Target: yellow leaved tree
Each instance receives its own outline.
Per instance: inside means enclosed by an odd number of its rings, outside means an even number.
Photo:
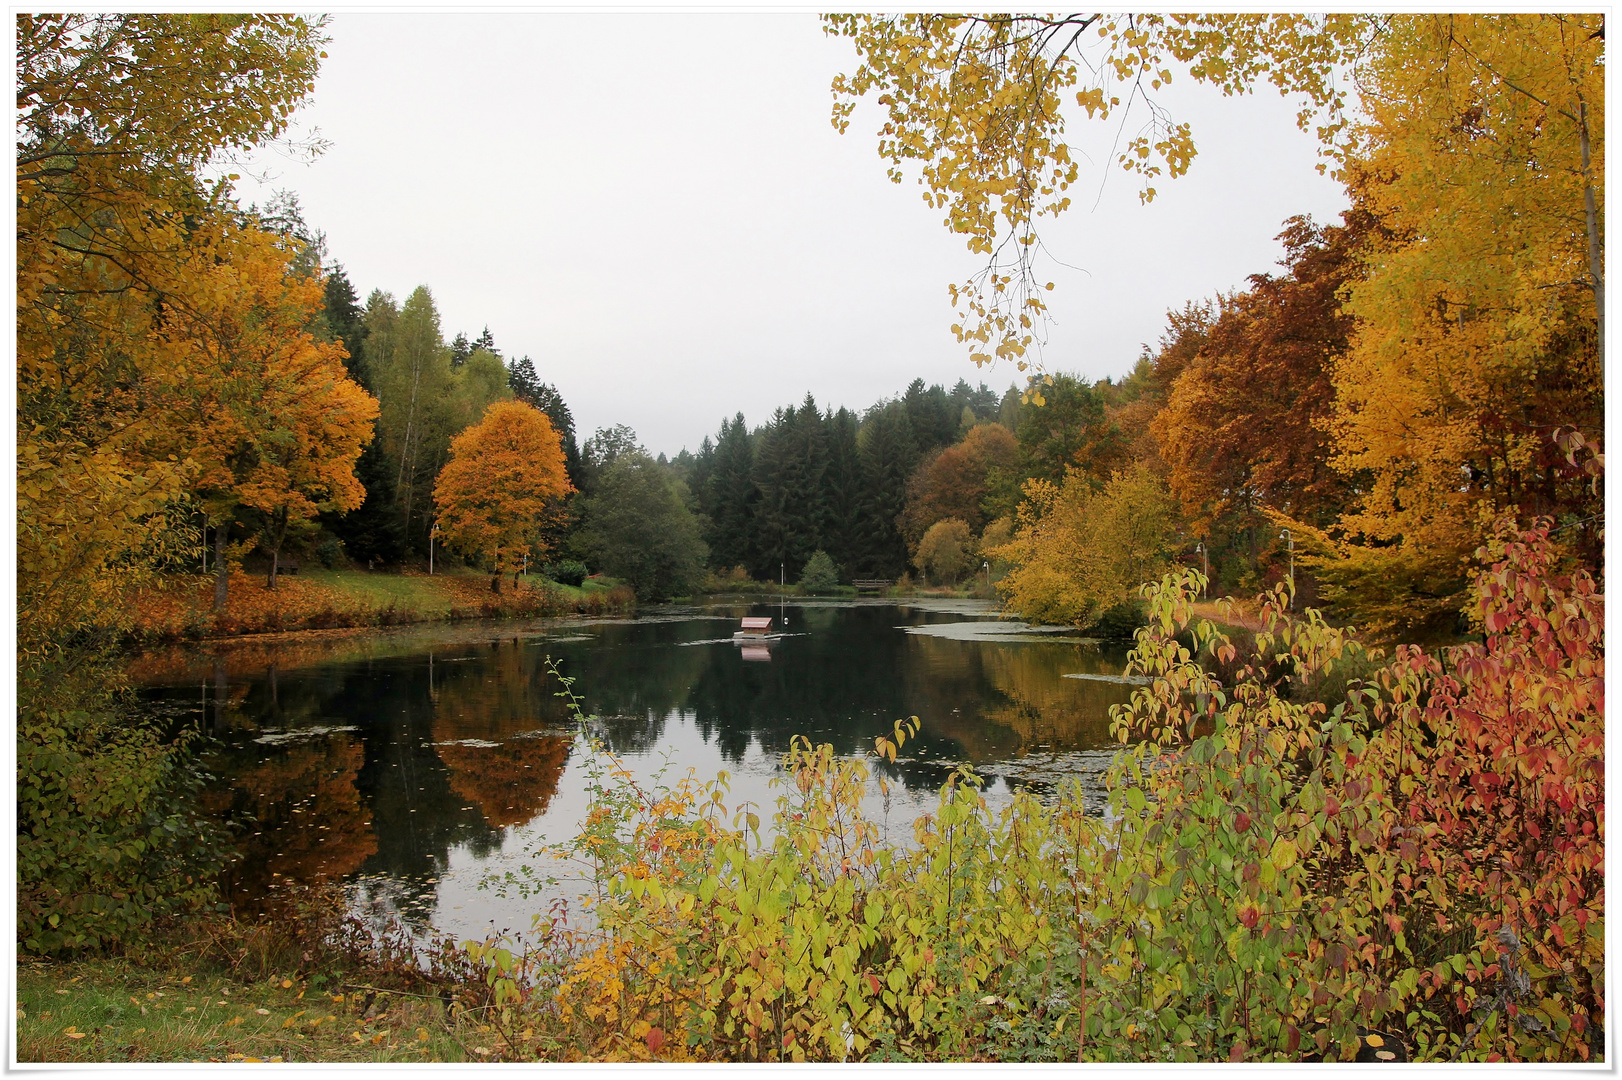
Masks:
[[[1334,366],[1336,404],[1330,423],[1339,469],[1372,478],[1332,544],[1316,559],[1326,598],[1360,622],[1395,630],[1406,607],[1447,620],[1466,604],[1466,560],[1503,512],[1564,517],[1565,540],[1597,562],[1601,499],[1554,441],[1563,428],[1599,431],[1603,421],[1603,281],[1602,236],[1604,113],[1603,15],[1567,13],[1395,16],[1359,69],[1358,83],[1368,120],[1353,132],[1346,174],[1357,202],[1383,225],[1365,257],[1365,275],[1349,285],[1346,309],[1356,320],[1350,347]]]
[[[984,554],[1012,565],[997,584],[1011,613],[1039,622],[1088,626],[1115,607],[1130,603],[1140,585],[1156,579],[1166,568],[1179,525],[1174,497],[1148,464],[1142,462],[1113,475],[1102,491],[1095,493],[1086,474],[1071,469],[1060,484],[1040,479],[1027,481],[1014,537],[1007,544],[988,549]]]
[[[321,20],[287,16],[75,13],[16,16],[18,650],[25,659],[61,655],[60,643],[89,626],[115,622],[130,586],[188,540],[168,514],[185,492],[189,463],[166,442],[171,416],[152,378],[159,364],[152,336],[160,308],[185,307],[191,294],[186,265],[196,222],[225,202],[226,182],[205,183],[200,174],[222,156],[278,138],[285,130],[292,110],[312,90],[324,40]]]
[[[440,529],[448,546],[468,556],[483,556],[492,574],[491,589],[500,592],[500,575],[527,553],[544,554],[544,534],[560,507],[561,500],[573,490],[568,480],[560,439],[546,414],[523,402],[512,400],[491,403],[480,420],[451,441],[451,458],[439,474],[433,493]]]
[[[1344,128],[1344,89],[1335,82],[1335,67],[1354,58],[1372,27],[1368,19],[1343,15],[1184,15],[1095,13],[1067,15],[825,15],[826,33],[851,39],[862,61],[854,72],[834,79],[834,125],[845,132],[858,99],[871,93],[888,112],[879,133],[879,153],[891,163],[890,178],[901,183],[904,163],[918,162],[927,205],[945,211],[945,226],[966,238],[969,251],[988,260],[981,272],[949,289],[959,319],[952,328],[978,365],[1005,358],[1024,370],[1041,344],[1047,309],[1043,296],[1054,287],[1037,276],[1038,220],[1065,212],[1081,170],[1066,138],[1067,119],[1139,121],[1117,150],[1116,163],[1142,178],[1141,198],[1153,199],[1157,179],[1186,173],[1195,153],[1192,129],[1169,115],[1152,96],[1177,73],[1239,95],[1264,82],[1302,99],[1301,126],[1321,115],[1320,134],[1329,139]]]

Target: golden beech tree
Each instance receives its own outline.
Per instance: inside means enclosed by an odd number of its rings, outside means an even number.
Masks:
[[[162,445],[171,420],[151,380],[157,358],[151,334],[160,306],[185,305],[189,286],[184,271],[190,223],[224,198],[224,184],[208,187],[198,172],[222,153],[263,144],[285,132],[292,110],[312,90],[324,40],[321,20],[284,16],[83,13],[25,14],[16,16],[18,595],[20,653],[39,655],[84,626],[117,622],[118,600],[132,582],[176,552],[186,537],[165,515],[185,493],[187,464]]]
[[[291,274],[289,241],[258,229],[223,223],[193,246],[187,268],[192,285],[188,305],[166,311],[157,334],[160,379],[173,423],[174,447],[195,463],[190,484],[215,529],[217,564],[215,611],[224,609],[228,576],[228,535],[239,511],[245,507],[263,515],[272,556],[272,586],[279,546],[289,527],[311,519],[321,510],[354,510],[365,497],[353,467],[372,435],[379,404],[347,375],[342,343],[317,341],[306,329],[323,307],[323,281]]]
[[[1347,544],[1324,556],[1325,595],[1352,617],[1398,625],[1403,605],[1431,605],[1443,617],[1466,606],[1465,559],[1503,512],[1563,517],[1564,540],[1597,562],[1599,498],[1567,463],[1554,437],[1565,426],[1598,431],[1603,418],[1603,286],[1602,231],[1604,116],[1603,14],[1420,15],[1395,17],[1358,74],[1367,121],[1356,131],[1346,173],[1356,200],[1379,220],[1387,236],[1367,254],[1365,275],[1350,285],[1346,308],[1356,319],[1355,332],[1333,375],[1337,398],[1331,425],[1338,468],[1372,478],[1360,504],[1341,523]]]
[[[525,403],[511,399],[489,405],[481,420],[458,435],[451,443],[451,459],[440,472],[433,494],[440,529],[448,546],[464,554],[484,556],[492,572],[491,590],[500,591],[500,575],[527,552],[543,553],[545,530],[558,510],[561,499],[573,490],[568,480],[560,439],[546,414]]]

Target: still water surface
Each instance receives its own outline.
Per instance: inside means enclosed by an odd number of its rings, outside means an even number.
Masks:
[[[249,905],[276,879],[344,878],[358,909],[397,916],[416,933],[467,936],[527,927],[538,900],[504,899],[480,884],[488,875],[546,863],[536,852],[574,836],[584,815],[593,741],[618,755],[637,778],[731,775],[730,807],[750,800],[769,821],[778,759],[795,734],[830,743],[842,754],[863,754],[898,718],[917,715],[923,730],[894,768],[888,806],[873,786],[867,810],[901,841],[956,764],[969,763],[988,778],[987,794],[995,802],[1024,784],[1043,792],[1072,774],[1091,786],[1112,754],[1107,710],[1132,690],[1120,680],[1126,648],[998,619],[988,603],[949,601],[808,601],[779,605],[727,603],[664,609],[633,619],[446,624],[363,634],[310,635],[150,653],[132,661],[131,676],[153,706],[210,731],[211,810],[245,823],[229,885],[234,902]],[[741,648],[731,637],[744,615],[771,616],[784,635],[766,648]],[[590,720],[579,725],[558,694],[548,661],[572,679]]]

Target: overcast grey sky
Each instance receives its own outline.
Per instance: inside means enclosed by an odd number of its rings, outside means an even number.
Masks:
[[[262,153],[253,168],[271,173],[263,187],[246,175],[238,188],[245,202],[291,188],[362,296],[379,287],[401,299],[424,283],[434,292],[447,337],[487,326],[506,355],[530,355],[572,408],[582,439],[598,426],[629,423],[653,453],[692,448],[737,410],[754,425],[811,391],[822,405],[864,407],[921,376],[929,382],[984,381],[1000,391],[1017,378],[1012,364],[977,370],[953,338],[946,286],[978,266],[911,181],[894,186],[875,148],[881,107],[864,102],[845,136],[830,126],[830,78],[855,66],[850,42],[826,37],[813,14],[398,14],[337,14],[322,74],[298,128],[318,128],[331,147],[310,165]],[[1316,141],[1294,128],[1294,107],[1270,90],[1237,100],[1178,83],[1160,99],[1193,125],[1200,152],[1187,177],[1159,184],[1159,198],[1140,206],[1135,181],[1107,162],[1115,127],[1072,121],[1070,142],[1091,157],[1071,211],[1043,229],[1056,281],[1046,368],[1095,378],[1124,374],[1162,331],[1166,309],[1242,285],[1247,274],[1275,270],[1282,220],[1300,212],[1333,222],[1346,203],[1340,186],[1316,173]]]

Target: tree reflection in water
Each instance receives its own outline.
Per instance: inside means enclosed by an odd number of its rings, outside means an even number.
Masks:
[[[363,898],[423,929],[436,917],[448,872],[518,855],[536,836],[523,830],[565,802],[577,814],[584,796],[569,767],[578,736],[546,661],[554,658],[596,718],[589,734],[628,759],[653,759],[680,746],[701,748],[704,769],[768,763],[798,734],[830,743],[842,754],[861,754],[900,717],[919,715],[924,726],[907,759],[883,769],[913,793],[938,787],[956,762],[969,761],[994,774],[1025,755],[1108,746],[1107,709],[1131,690],[1117,683],[1064,678],[1073,672],[1120,673],[1125,650],[1032,635],[1009,640],[937,633],[971,616],[918,605],[810,602],[789,610],[791,635],[773,643],[770,662],[745,663],[730,636],[743,614],[782,614],[775,605],[715,606],[642,619],[458,626],[391,636],[298,640],[141,656],[131,668],[152,697],[176,713],[204,711],[217,743],[210,770],[222,778],[208,796],[216,813],[248,821],[239,840],[244,858],[230,874],[231,896],[244,904],[276,877],[355,876]],[[676,758],[677,776],[694,763]]]

